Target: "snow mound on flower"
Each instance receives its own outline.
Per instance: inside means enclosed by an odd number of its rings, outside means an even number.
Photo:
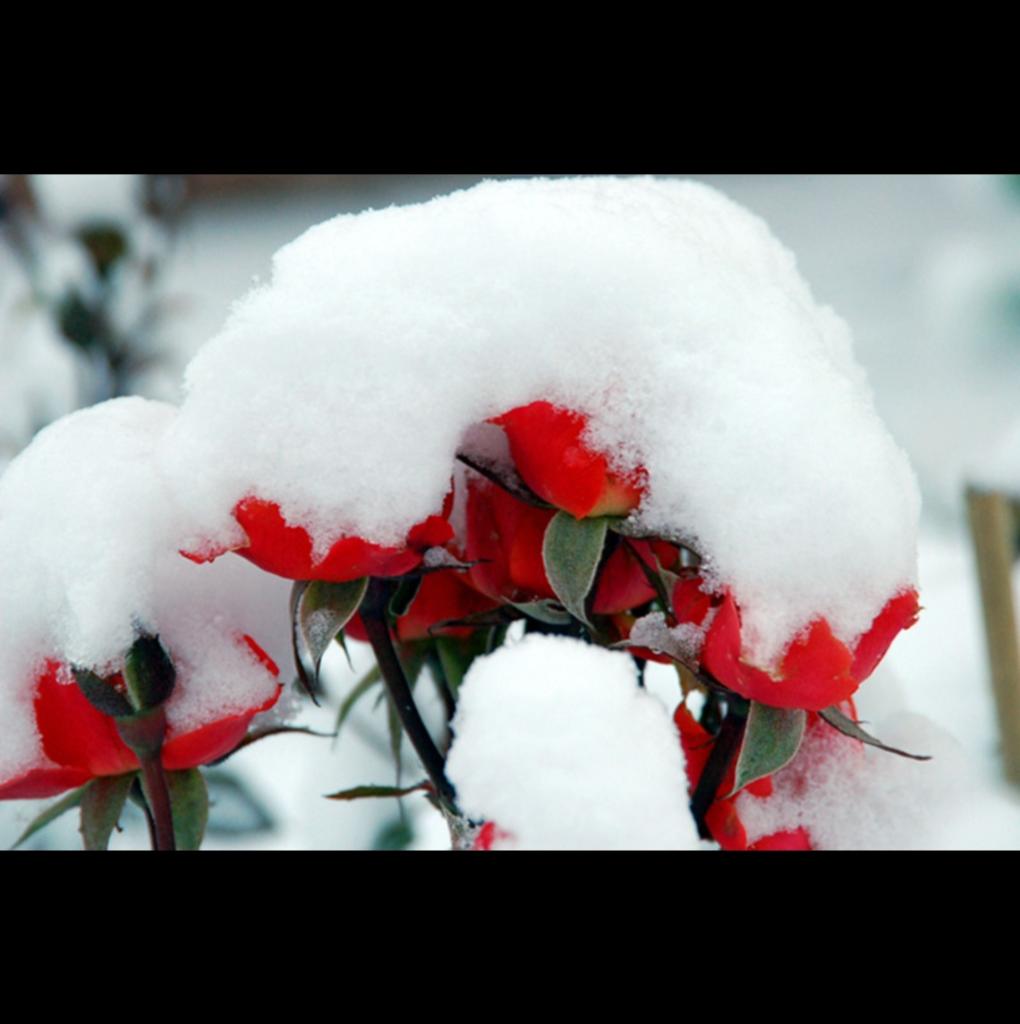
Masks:
[[[932,761],[915,761],[857,743],[828,728],[810,729],[793,764],[773,776],[774,794],[763,800],[744,793],[738,798],[737,812],[752,843],[766,834],[806,827],[815,849],[872,850],[971,848],[986,845],[1020,846],[1020,802],[1015,797],[990,790],[956,740],[929,719],[915,713],[899,712],[868,729],[888,744],[914,753],[931,755]]]
[[[790,253],[772,237],[765,223],[709,187],[685,181],[605,178],[490,182],[419,205],[341,216],[314,227],[274,256],[272,280],[236,304],[225,327],[195,358],[186,372],[187,397],[164,456],[189,509],[194,545],[235,541],[229,513],[250,492],[280,503],[287,520],[308,527],[319,553],[347,532],[390,545],[442,505],[455,454],[473,424],[542,398],[590,416],[589,442],[609,452],[618,470],[647,466],[651,487],[638,516],[648,531],[685,538],[706,557],[710,582],[731,587],[744,614],[744,634],[752,656],[766,664],[811,620],[824,615],[844,642],[856,640],[891,596],[915,584],[918,490],[906,459],[878,419],[845,322],[814,300]]]
[[[36,673],[45,659],[52,658],[107,675],[122,668],[124,655],[142,629],[159,636],[179,667],[178,685],[167,707],[170,728],[179,732],[263,703],[275,693],[276,683],[242,639],[251,634],[282,667],[289,663],[289,647],[286,632],[289,585],[236,558],[200,567],[180,557],[174,498],[155,468],[154,446],[177,414],[173,406],[137,398],[122,398],[73,414],[45,428],[0,478],[0,727],[0,778],[38,758],[39,744],[32,706]]]
[[[461,689],[447,769],[463,811],[473,819],[490,821],[512,837],[496,844],[517,849],[688,849],[701,847],[689,809],[683,757],[678,736],[664,705],[639,687],[631,658],[569,638],[531,635],[474,662]]]

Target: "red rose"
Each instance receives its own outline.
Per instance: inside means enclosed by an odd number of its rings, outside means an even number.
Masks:
[[[358,537],[343,537],[334,544],[322,559],[314,560],[312,553],[312,539],[304,527],[287,525],[277,503],[254,497],[245,498],[235,506],[233,515],[247,536],[243,542],[235,546],[199,552],[182,552],[195,562],[208,562],[229,551],[235,551],[267,572],[294,580],[323,580],[343,582],[370,576],[400,576],[418,567],[427,548],[444,544],[451,539],[453,532],[446,518],[452,499],[452,494],[444,505],[443,515],[430,516],[409,531],[405,545],[397,547],[380,546]]]
[[[721,683],[745,697],[772,706],[818,711],[848,699],[875,668],[897,634],[915,623],[919,610],[917,592],[910,590],[889,600],[870,627],[851,650],[834,636],[826,619],[816,619],[807,632],[788,646],[777,670],[773,672],[754,666],[742,658],[740,612],[731,595],[726,593],[708,630],[701,654],[702,663]]]
[[[645,490],[645,471],[640,468],[625,477],[612,472],[605,455],[593,450],[581,440],[588,422],[584,415],[543,401],[538,401],[509,411],[491,420],[505,430],[516,467],[525,483],[542,499],[578,518],[602,516],[625,516],[639,506]]]
[[[49,797],[83,784],[96,777],[117,775],[139,770],[139,760],[120,737],[114,719],[97,710],[74,683],[60,681],[61,665],[51,659],[45,663],[35,682],[34,706],[36,723],[42,742],[40,763],[16,776],[0,780],[0,799]],[[162,764],[168,770],[181,770],[212,762],[233,750],[244,737],[253,716],[275,704],[282,689],[279,685],[270,698],[243,711],[230,713],[185,732],[175,732],[171,725],[162,748]],[[274,679],[279,675],[278,668],[252,638],[246,635],[242,639]],[[123,685],[119,676],[113,678],[112,685]]]

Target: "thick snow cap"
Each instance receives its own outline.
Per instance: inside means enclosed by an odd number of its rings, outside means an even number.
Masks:
[[[685,540],[704,556],[709,586],[730,588],[742,612],[745,649],[757,665],[770,664],[808,623],[825,616],[839,639],[851,645],[892,596],[915,585],[919,492],[907,461],[878,418],[846,324],[831,310],[816,303],[789,253],[761,220],[705,185],[681,180],[599,178],[489,182],[427,203],[335,218],[311,229],[275,255],[271,281],[239,301],[222,331],[197,355],[186,373],[187,400],[163,447],[163,464],[187,518],[188,543],[196,547],[239,541],[231,510],[247,494],[278,502],[288,522],[307,527],[320,555],[340,536],[354,534],[381,544],[399,544],[411,526],[439,510],[467,430],[512,408],[543,399],[586,414],[589,442],[609,454],[619,470],[646,467],[649,487],[636,516],[649,532]]]

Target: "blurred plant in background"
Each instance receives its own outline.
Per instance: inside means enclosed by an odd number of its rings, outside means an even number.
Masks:
[[[175,391],[172,376],[164,378],[159,370],[169,346],[165,328],[174,305],[164,292],[162,274],[186,200],[186,182],[178,175],[7,175],[0,177],[0,365],[0,469],[43,425],[74,409],[130,393],[169,398]]]

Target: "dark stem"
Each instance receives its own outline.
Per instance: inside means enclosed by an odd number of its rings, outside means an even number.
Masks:
[[[395,587],[388,579],[372,578],[360,609],[361,618],[387,690],[400,718],[401,724],[429,777],[439,799],[451,813],[457,814],[455,790],[445,775],[445,762],[427,729],[414,702],[410,687],[393,643],[386,612]]]
[[[747,717],[748,703],[735,696],[729,704],[727,715],[723,721],[690,803],[690,808],[701,838],[710,840],[711,836],[705,822],[705,817],[716,797],[717,792],[740,748]]]
[[[144,790],[151,813],[153,822],[154,850],[175,850],[175,840],[169,790],[160,755],[148,756],[141,760]]]

